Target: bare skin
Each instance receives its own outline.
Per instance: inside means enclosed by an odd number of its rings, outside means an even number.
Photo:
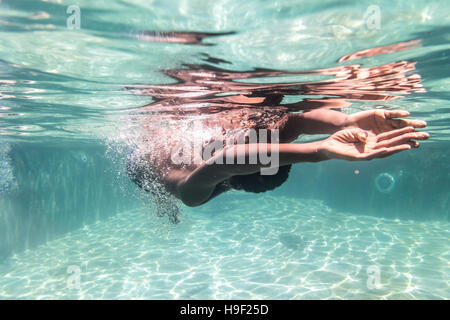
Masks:
[[[428,133],[415,131],[426,126],[425,121],[405,119],[410,115],[407,111],[399,110],[392,111],[384,110],[376,110],[364,111],[349,115],[336,111],[325,109],[320,109],[308,112],[287,114],[280,122],[280,142],[277,146],[279,154],[279,165],[284,166],[304,162],[316,162],[334,159],[340,159],[350,161],[366,161],[378,158],[384,158],[400,152],[419,147],[418,140],[425,140],[429,137]],[[258,172],[267,165],[259,163],[253,164],[237,164],[237,160],[230,164],[218,164],[218,159],[225,157],[231,150],[235,160],[243,156],[247,158],[262,148],[266,148],[270,151],[275,146],[271,144],[264,144],[251,145],[247,144],[244,148],[238,148],[234,145],[227,147],[216,154],[211,158],[197,165],[182,167],[170,164],[170,159],[163,160],[168,172],[164,177],[164,184],[170,192],[189,206],[199,206],[210,200],[217,185],[222,182],[236,175],[246,175]],[[292,143],[301,134],[330,134],[331,136],[323,140],[309,143]]]
[[[167,190],[189,206],[199,206],[230,188],[233,177],[257,173],[267,166],[262,163],[250,164],[237,164],[237,160],[243,156],[252,157],[262,149],[278,152],[280,166],[304,162],[314,162],[336,159],[351,161],[363,161],[387,157],[396,153],[419,147],[419,141],[427,139],[429,135],[415,130],[426,127],[426,123],[418,120],[409,120],[407,111],[369,110],[350,115],[330,109],[342,109],[351,106],[353,101],[390,101],[412,93],[426,92],[421,83],[421,75],[414,73],[416,61],[398,61],[382,65],[368,67],[355,63],[324,69],[289,71],[256,68],[242,71],[228,70],[216,65],[230,62],[204,54],[208,63],[199,65],[185,64],[180,68],[164,70],[164,74],[176,81],[169,84],[139,84],[126,86],[136,95],[151,96],[153,101],[147,105],[129,110],[141,118],[145,130],[141,145],[152,171],[161,179]],[[203,162],[175,164],[171,159],[174,144],[191,139],[188,133],[195,133],[209,141],[220,140],[220,132],[231,133],[236,139],[235,144],[230,143],[210,157],[203,157]],[[181,32],[156,32],[143,32],[137,39],[144,41],[171,42],[209,46],[201,40],[214,34]],[[279,129],[279,144],[237,144],[237,136],[232,133],[249,127]],[[358,51],[340,58],[338,62],[347,61],[420,47],[420,39]],[[325,80],[293,82],[238,81],[291,75],[326,76]],[[311,143],[294,143],[301,134],[327,134],[329,138]],[[217,164],[230,154],[234,157],[234,164]],[[202,129],[190,131],[183,126],[194,123]],[[282,100],[288,97],[292,99],[289,104]],[[297,100],[298,95],[306,97]]]

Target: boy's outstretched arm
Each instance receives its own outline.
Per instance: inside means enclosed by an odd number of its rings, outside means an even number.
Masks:
[[[246,144],[234,145],[222,150],[200,165],[188,175],[180,176],[172,181],[174,194],[189,206],[198,206],[209,200],[217,184],[236,175],[245,175],[252,174],[275,165],[277,167],[303,162],[315,162],[333,159],[340,159],[350,161],[358,161],[371,160],[375,158],[383,158],[402,151],[417,147],[417,140],[425,140],[430,135],[422,132],[418,132],[412,127],[405,127],[376,135],[372,132],[356,128],[341,130],[324,140],[308,143],[299,144],[293,143],[271,144]],[[262,163],[259,156],[269,153],[272,161],[276,158],[276,163]],[[252,164],[249,159],[257,159],[256,163]]]
[[[402,110],[386,110],[380,109],[364,111],[351,114],[346,114],[342,112],[326,109],[317,109],[302,113],[294,113],[287,115],[280,124],[280,138],[284,141],[295,141],[300,134],[332,134],[340,130],[348,128],[359,128],[377,134],[393,130],[410,126],[414,128],[423,128],[427,126],[426,122],[420,120],[404,119],[409,117],[409,112]]]

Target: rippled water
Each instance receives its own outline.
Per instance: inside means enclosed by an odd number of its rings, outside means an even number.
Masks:
[[[326,298],[365,299],[439,299],[448,298],[447,280],[448,276],[448,254],[434,249],[449,239],[448,223],[420,223],[408,221],[395,221],[369,217],[358,217],[334,211],[320,202],[310,200],[301,202],[291,198],[266,196],[255,202],[253,197],[229,197],[225,214],[217,214],[217,210],[211,206],[199,212],[190,212],[188,219],[175,229],[168,227],[169,233],[160,234],[161,222],[147,219],[138,212],[127,212],[69,234],[57,240],[14,257],[1,269],[3,274],[1,296],[5,298],[55,298],[55,291],[63,299],[129,298],[138,299],[322,299]],[[80,288],[67,288],[69,266],[79,266],[81,271]],[[380,269],[380,285],[372,287],[368,284],[371,267]],[[259,209],[250,219],[243,214],[252,212],[257,203]]]
[[[71,1],[4,0],[0,2],[0,298],[305,298],[421,298],[449,299],[449,253],[450,173],[448,88],[449,82],[449,4],[444,1],[319,1],[145,1],[141,0],[77,1],[81,15],[79,29],[70,29]],[[196,97],[182,96],[182,107],[192,111],[192,102],[224,107],[223,97],[240,96],[251,85],[262,91],[267,83],[283,91],[283,104],[334,103],[348,113],[367,108],[408,109],[412,117],[426,120],[431,137],[420,149],[370,163],[330,163],[297,166],[285,186],[262,196],[250,196],[235,192],[195,209],[182,208],[182,221],[176,226],[154,216],[149,202],[124,175],[124,158],[136,127],[129,116],[163,110],[165,99],[181,98],[169,89],[180,88],[202,86]],[[204,75],[190,82],[182,76],[189,72],[212,72],[228,76],[228,86],[220,87],[220,101],[210,99],[216,93],[217,83]],[[224,33],[181,44],[177,34],[158,33],[154,31]],[[80,288],[70,287],[71,265],[81,271]],[[365,49],[386,48],[378,54],[365,54]],[[371,286],[374,274],[379,274],[380,287]],[[382,190],[392,177],[395,184],[392,190]]]

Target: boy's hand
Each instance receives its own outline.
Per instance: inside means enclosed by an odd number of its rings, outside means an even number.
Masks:
[[[371,110],[355,113],[348,116],[345,127],[348,128],[358,128],[369,131],[377,135],[386,132],[406,127],[423,128],[427,125],[425,121],[419,120],[413,120],[403,119],[410,115],[408,111],[402,110],[391,110],[393,111],[379,109],[377,110]]]
[[[356,128],[340,130],[328,138],[322,141],[318,150],[325,159],[339,159],[351,161],[356,161],[371,160],[375,158],[383,158],[394,154],[403,151],[418,147],[418,142],[413,140],[425,140],[430,136],[426,133],[418,132],[412,127],[407,127],[389,131],[377,135],[371,131]]]

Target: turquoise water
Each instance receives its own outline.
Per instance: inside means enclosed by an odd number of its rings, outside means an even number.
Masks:
[[[450,110],[447,106],[449,78],[449,4],[444,1],[419,1],[395,3],[391,1],[145,1],[141,0],[77,1],[81,15],[79,29],[68,28],[70,1],[46,1],[0,0],[0,299],[61,299],[337,299],[449,299],[450,127]],[[182,207],[181,223],[174,225],[165,217],[156,217],[150,198],[130,182],[125,172],[125,159],[137,129],[129,114],[156,100],[149,96],[137,94],[123,88],[138,84],[155,85],[176,83],[160,70],[176,70],[199,64],[230,71],[247,71],[259,68],[285,71],[277,76],[238,80],[251,83],[316,82],[340,76],[310,72],[345,66],[362,70],[355,81],[345,83],[343,96],[324,91],[284,96],[283,104],[310,99],[321,101],[338,97],[346,113],[375,108],[407,109],[412,117],[427,120],[430,137],[421,147],[389,158],[362,163],[334,161],[296,165],[287,183],[275,191],[257,195],[233,191],[197,208]],[[396,63],[400,66],[397,75],[408,77],[395,88],[382,90],[378,98],[367,97],[375,88],[364,82],[366,67],[376,70]],[[234,32],[201,40],[203,45],[144,41],[144,31]],[[413,40],[418,44],[404,50],[354,59],[340,59],[359,51]],[[392,80],[390,73],[382,71],[380,87]]]

